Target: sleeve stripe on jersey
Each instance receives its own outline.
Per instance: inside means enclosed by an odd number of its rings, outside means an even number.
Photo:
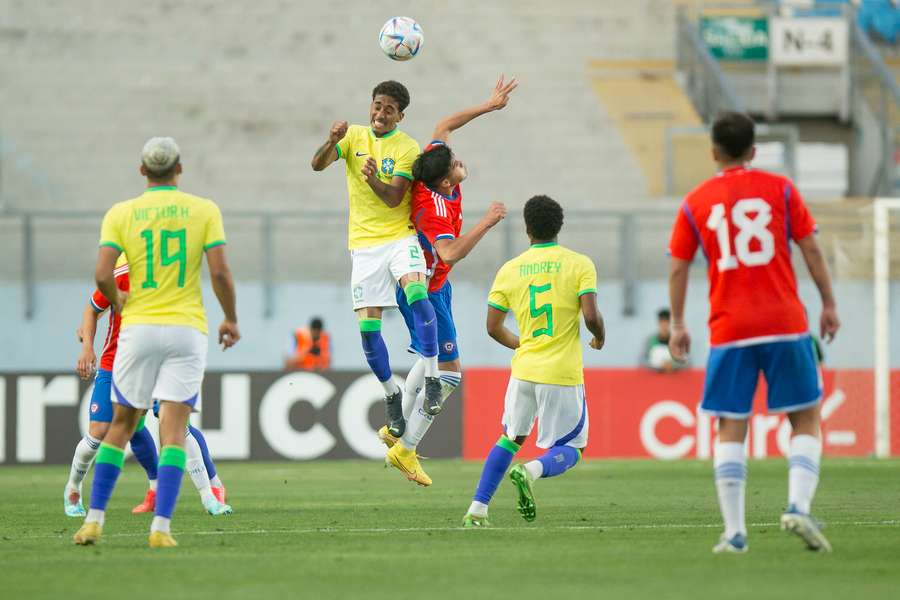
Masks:
[[[204,246],[205,251],[210,249],[214,247],[226,244],[226,240],[219,240],[212,242]]]
[[[402,177],[410,181],[413,181],[414,179],[412,175],[404,172],[396,171],[391,174],[395,177]]]
[[[446,233],[444,234],[440,234],[436,236],[435,240],[446,239],[455,239],[455,235]]]
[[[709,262],[709,258],[704,246],[700,232],[694,217],[686,203],[685,202],[682,209],[687,218],[690,225],[697,239],[699,246],[705,257]]]
[[[94,300],[92,296],[90,300],[92,306],[96,312],[101,313],[102,313],[106,310],[105,309],[98,306]]]
[[[335,147],[337,154],[337,155],[339,159],[343,158],[341,149],[340,148],[339,144],[336,144]]]
[[[430,140],[429,146],[438,145],[442,145],[440,146],[446,145],[444,141],[442,140],[432,140],[431,142]]]
[[[579,298],[580,297],[586,294],[593,293],[597,293],[597,289],[595,288],[587,288],[579,292],[578,293]]]
[[[115,248],[121,252],[124,252],[124,249],[118,245],[110,241],[100,241],[102,242],[98,245],[101,247],[105,247],[103,246]]]
[[[442,217],[447,217],[447,210],[446,205],[444,199],[440,195],[435,192],[432,192],[432,198],[434,203],[435,209],[437,216]]]
[[[505,313],[509,311],[509,308],[504,307],[500,305],[496,304],[492,302],[488,302],[489,306],[498,310]]]

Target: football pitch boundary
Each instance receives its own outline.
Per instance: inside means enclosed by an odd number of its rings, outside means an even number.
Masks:
[[[259,535],[361,534],[370,534],[430,532],[502,531],[507,532],[586,531],[658,530],[681,529],[713,529],[722,527],[722,523],[664,523],[657,524],[567,525],[535,526],[467,528],[461,526],[376,528],[335,528],[331,527],[280,529],[247,529],[203,531],[184,531],[175,533],[175,537],[194,536]],[[846,526],[873,527],[900,527],[900,520],[876,520],[872,521],[835,521],[824,524],[831,527]],[[48,534],[31,536],[9,537],[10,541],[17,540],[66,539],[66,534]],[[104,533],[103,538],[121,538],[146,536],[148,532]],[[779,526],[778,522],[759,522],[746,525],[754,528]]]

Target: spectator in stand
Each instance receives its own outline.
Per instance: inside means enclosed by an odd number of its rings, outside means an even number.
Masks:
[[[300,327],[293,333],[289,352],[285,362],[285,370],[299,370],[320,371],[327,370],[330,366],[330,345],[329,334],[324,330],[322,318],[315,317],[311,320],[308,328]]]
[[[647,339],[642,359],[643,366],[661,373],[671,373],[689,366],[687,361],[674,361],[670,353],[668,346],[670,334],[670,325],[671,313],[666,307],[657,311],[657,331]]]

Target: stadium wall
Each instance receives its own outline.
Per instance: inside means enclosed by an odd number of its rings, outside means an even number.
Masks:
[[[375,432],[383,424],[382,387],[368,372],[289,373],[261,372],[209,373],[203,385],[202,411],[193,417],[195,424],[202,427],[214,458],[237,460],[301,460],[351,458],[382,459],[384,450]],[[588,369],[585,382],[590,418],[590,443],[584,455],[590,458],[710,458],[714,431],[712,420],[698,413],[697,407],[703,384],[703,371],[696,369],[665,375],[638,369]],[[73,446],[86,430],[91,386],[69,373],[0,374],[0,463],[69,463]],[[450,401],[419,449],[425,456],[482,460],[498,436],[508,373],[507,369],[473,369],[466,371],[462,392]],[[823,434],[825,454],[833,456],[866,456],[874,451],[873,377],[870,370],[829,370],[824,373]],[[751,457],[784,456],[791,430],[784,416],[763,414],[765,390],[762,384],[757,392],[748,443]],[[900,455],[900,428],[893,428],[892,454]],[[531,441],[519,452],[522,459],[539,453]],[[892,373],[892,389],[900,389],[900,369]],[[900,397],[894,396],[892,414],[900,414]],[[148,427],[155,436],[158,423],[148,415]]]

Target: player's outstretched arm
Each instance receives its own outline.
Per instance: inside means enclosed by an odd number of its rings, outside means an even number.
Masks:
[[[507,105],[510,93],[519,85],[515,78],[505,82],[502,74],[496,84],[489,99],[485,102],[468,108],[448,116],[437,123],[432,135],[432,140],[447,142],[451,132],[462,127],[472,120],[484,114],[502,109]]]
[[[590,331],[593,337],[590,343],[591,347],[598,350],[602,349],[605,343],[605,325],[604,320],[597,304],[597,294],[594,292],[585,293],[580,296],[580,304],[586,328]]]
[[[504,326],[505,317],[507,313],[497,309],[489,305],[488,310],[486,327],[489,335],[503,346],[514,350],[519,347],[519,337]]]
[[[236,303],[236,294],[233,280],[226,257],[224,246],[220,245],[207,249],[206,254],[212,285],[216,296],[224,313],[224,319],[219,328],[219,343],[223,346],[223,350],[233,346],[241,337],[237,324]]]
[[[98,318],[102,313],[97,311],[91,303],[88,303],[83,312],[81,323],[76,332],[78,339],[82,346],[76,365],[76,371],[83,380],[88,380],[93,373],[96,367],[96,357],[93,346],[95,338]]]
[[[820,338],[830,343],[834,338],[841,325],[836,308],[836,302],[833,292],[830,274],[823,254],[818,244],[814,234],[810,234],[797,242],[801,250],[808,269],[818,289],[822,303],[822,311],[820,319]]]
[[[672,258],[670,267],[669,288],[671,316],[671,333],[669,343],[669,347],[672,358],[678,361],[684,360],[690,351],[691,339],[684,320],[684,311],[688,281],[690,262],[676,258]]]
[[[346,134],[349,124],[345,121],[338,121],[333,123],[329,133],[328,139],[316,151],[311,162],[312,169],[315,171],[322,171],[339,158],[336,146]]]
[[[507,211],[506,206],[499,202],[492,202],[485,216],[473,227],[466,233],[455,239],[436,239],[433,245],[441,260],[449,265],[453,265],[467,256],[490,229],[506,217]]]

